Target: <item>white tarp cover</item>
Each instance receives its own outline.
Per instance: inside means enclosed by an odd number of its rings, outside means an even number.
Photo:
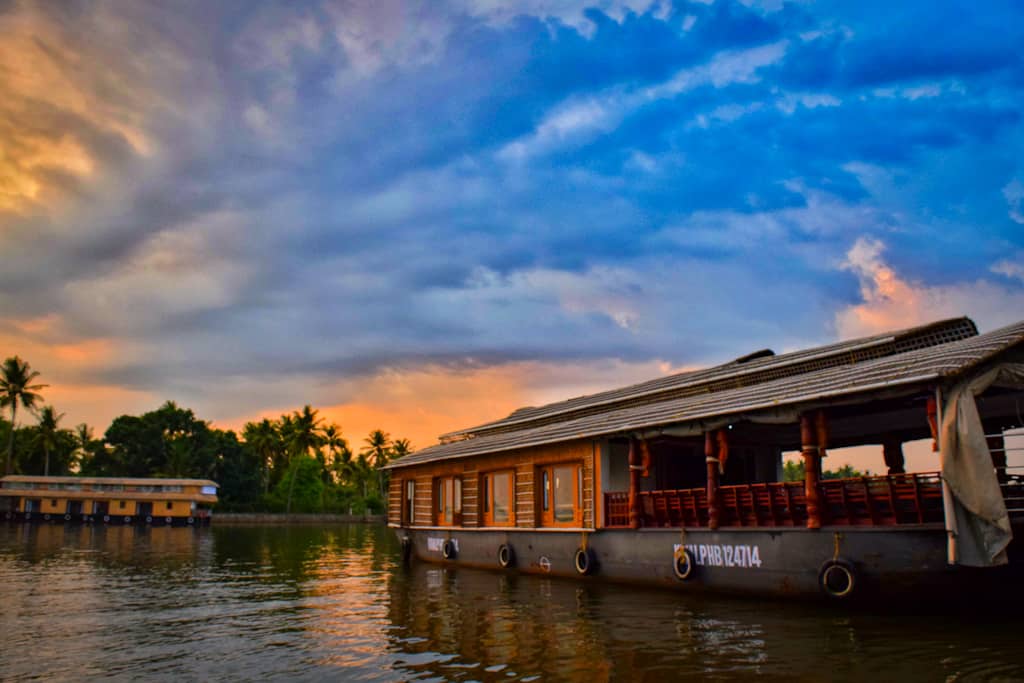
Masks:
[[[940,455],[943,477],[953,495],[946,498],[946,527],[955,537],[949,560],[963,565],[983,567],[1007,563],[1006,548],[1012,538],[1011,526],[991,457],[974,397],[993,385],[1024,389],[1024,364],[1003,364],[967,379],[954,386],[944,397],[940,438]]]

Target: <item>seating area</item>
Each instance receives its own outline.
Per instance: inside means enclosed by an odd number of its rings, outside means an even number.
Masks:
[[[825,480],[819,484],[823,523],[836,525],[883,526],[943,522],[942,486],[939,473],[931,472]],[[804,482],[777,482],[719,487],[721,527],[803,527],[808,522]],[[708,509],[706,488],[639,492],[640,527],[700,527],[708,525]],[[626,492],[605,493],[605,522],[607,527],[629,527],[629,498]]]

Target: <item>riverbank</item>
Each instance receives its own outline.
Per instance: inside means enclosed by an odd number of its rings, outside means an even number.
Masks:
[[[282,513],[225,513],[214,513],[213,523],[219,526],[230,525],[252,525],[256,524],[279,525],[291,525],[314,524],[319,525],[349,523],[384,523],[386,519],[384,515],[313,514],[299,513],[286,514]]]

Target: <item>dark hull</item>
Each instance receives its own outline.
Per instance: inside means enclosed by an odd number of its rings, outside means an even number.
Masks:
[[[66,524],[124,526],[172,526],[177,527],[196,526],[209,526],[211,517],[171,517],[154,515],[148,516],[110,514],[106,515],[42,513],[4,512],[0,513],[0,517],[11,523]]]
[[[408,552],[417,559],[472,567],[659,586],[675,590],[851,601],[927,601],[949,596],[969,601],[992,593],[1005,600],[1018,591],[1024,576],[1020,559],[1011,555],[1011,565],[996,568],[976,569],[946,564],[946,532],[937,524],[895,528],[837,527],[820,529],[692,529],[683,533],[678,529],[602,530],[585,534],[590,564],[586,576],[576,566],[577,555],[584,542],[584,533],[525,530],[396,529],[399,539],[408,539]],[[853,577],[852,591],[840,597],[823,589],[823,571],[836,562],[847,568]],[[690,552],[694,565],[687,579],[678,578],[674,565],[674,552],[681,541]],[[498,552],[503,544],[512,548],[515,563],[507,568],[500,566]],[[444,559],[445,540],[452,540],[448,548],[451,559]]]

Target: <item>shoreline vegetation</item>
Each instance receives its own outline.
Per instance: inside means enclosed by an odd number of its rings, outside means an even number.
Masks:
[[[356,453],[343,436],[339,425],[325,422],[310,404],[279,417],[246,423],[240,434],[217,428],[170,400],[155,410],[139,415],[122,415],[114,419],[101,437],[95,437],[93,427],[82,423],[71,429],[61,426],[62,415],[53,406],[43,405],[42,391],[48,386],[35,382],[39,376],[23,359],[12,355],[0,367],[0,444],[5,444],[3,474],[41,474],[59,476],[160,477],[210,479],[219,483],[217,513],[231,513],[342,516],[359,521],[385,513],[388,472],[381,468],[391,460],[413,452],[408,439],[393,439],[381,429],[370,431]],[[19,409],[36,417],[36,423],[16,426]]]

